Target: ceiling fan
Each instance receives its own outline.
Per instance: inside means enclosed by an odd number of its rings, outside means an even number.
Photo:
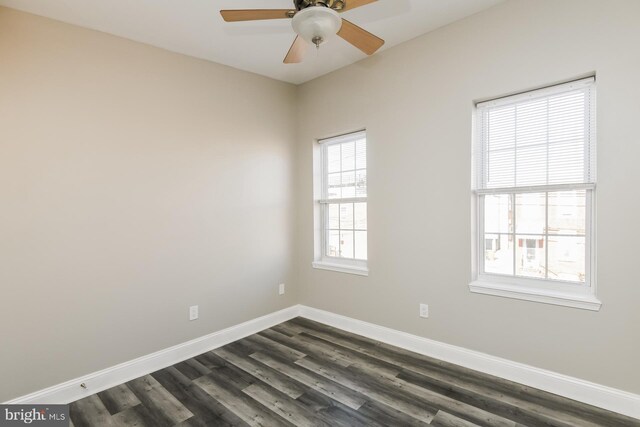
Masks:
[[[318,47],[336,34],[368,55],[372,55],[384,44],[384,40],[370,33],[347,20],[340,17],[339,12],[345,12],[372,3],[378,0],[293,0],[295,9],[264,9],[224,10],[220,12],[223,18],[227,22],[280,19],[292,19],[292,27],[297,35],[284,60],[285,64],[297,63],[301,62],[309,42]]]

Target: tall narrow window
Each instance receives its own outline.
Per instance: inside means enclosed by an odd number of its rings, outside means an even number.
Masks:
[[[358,132],[352,134],[321,140],[320,167],[321,191],[320,197],[317,201],[320,215],[320,227],[321,253],[316,256],[314,267],[323,268],[358,274],[366,274],[367,270],[367,144],[365,132]]]
[[[477,104],[474,157],[477,228],[476,242],[475,279],[471,286],[471,291],[589,309],[598,310],[601,303],[595,298],[593,204],[596,180],[595,167],[595,78],[581,80]]]

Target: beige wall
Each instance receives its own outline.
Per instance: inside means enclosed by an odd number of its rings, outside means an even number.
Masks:
[[[299,276],[301,303],[434,339],[633,392],[640,393],[640,316],[636,242],[640,241],[640,199],[632,185],[640,183],[638,124],[640,117],[640,85],[636,84],[640,65],[640,2],[636,0],[513,0],[299,87],[299,218]],[[471,212],[470,175],[472,101],[511,93],[577,77],[596,71],[598,79],[598,172],[597,208],[598,294],[604,304],[600,313],[469,293],[468,286],[471,275]],[[368,129],[369,225],[369,278],[312,269],[313,248],[312,139],[364,128]],[[430,319],[418,318],[418,303],[430,304]]]
[[[0,10],[0,402],[82,375],[290,306],[297,301],[292,272],[294,206],[293,187],[295,86],[84,29],[6,9]],[[188,305],[200,304],[200,320],[188,322]],[[282,281],[290,285],[286,296],[277,297],[277,287]]]
[[[640,182],[636,125],[640,117],[640,86],[633,84],[640,68],[640,3],[635,0],[513,0],[297,88],[221,66],[0,7],[0,301],[0,402],[194,338],[299,302],[382,325],[638,393],[640,376],[636,363],[640,348],[640,287],[635,285],[633,242],[640,240],[639,201],[629,184]],[[569,79],[595,71],[598,75],[598,287],[604,306],[598,313],[470,293],[470,149],[472,101]],[[313,269],[312,139],[367,127],[369,140],[370,277],[361,277]],[[426,321],[417,317],[418,302],[429,303],[432,316]],[[200,320],[187,322],[187,306],[200,304]],[[286,296],[276,296],[280,281],[288,284]],[[299,127],[290,127],[298,107]]]

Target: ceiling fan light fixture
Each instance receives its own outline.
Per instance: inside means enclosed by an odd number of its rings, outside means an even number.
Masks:
[[[304,40],[317,46],[326,41],[337,33],[340,29],[342,25],[342,19],[336,11],[328,7],[320,6],[311,6],[296,13],[292,20],[292,26],[295,32]]]

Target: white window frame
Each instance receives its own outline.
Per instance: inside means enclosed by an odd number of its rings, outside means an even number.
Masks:
[[[600,310],[602,302],[596,297],[596,261],[595,250],[596,246],[595,211],[595,184],[563,184],[534,187],[522,187],[473,191],[472,272],[472,281],[469,286],[471,292],[583,309],[596,311]],[[585,284],[565,281],[522,277],[512,275],[503,275],[492,273],[484,273],[485,249],[484,222],[484,196],[488,194],[505,194],[546,193],[565,190],[586,190],[585,221]],[[586,143],[595,148],[595,77],[526,92],[518,95],[504,98],[518,99],[555,93],[570,89],[572,85],[592,84],[591,97],[591,128],[588,133],[590,140]],[[474,151],[481,136],[476,123],[474,123]],[[473,120],[478,122],[476,106]],[[474,154],[474,172],[476,167]],[[473,173],[474,181],[477,174]]]
[[[366,131],[362,130],[338,136],[316,140],[319,146],[318,159],[316,163],[317,170],[314,178],[320,182],[316,186],[316,231],[315,235],[316,247],[314,259],[312,266],[317,269],[327,270],[363,276],[368,276],[368,260],[361,260],[327,256],[327,232],[329,225],[328,205],[339,203],[366,203],[368,208],[367,197],[360,197],[333,199],[328,199],[328,159],[327,152],[329,146],[366,138]],[[368,174],[368,162],[367,169]]]

